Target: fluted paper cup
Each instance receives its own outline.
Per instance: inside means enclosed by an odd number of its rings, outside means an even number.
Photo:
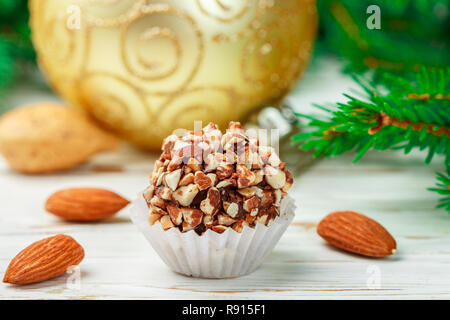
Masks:
[[[183,233],[177,228],[172,228],[164,231],[160,223],[151,226],[148,220],[149,209],[143,195],[139,194],[138,198],[131,205],[131,218],[169,268],[178,273],[199,278],[231,278],[246,275],[256,270],[262,263],[265,257],[270,253],[294,218],[295,205],[293,199],[289,197],[284,198],[281,204],[280,216],[269,222],[268,226],[259,223],[253,228],[245,226],[241,233],[236,232],[231,227],[221,234],[208,230],[200,236],[193,230]]]

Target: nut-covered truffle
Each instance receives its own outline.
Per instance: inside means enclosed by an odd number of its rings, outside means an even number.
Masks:
[[[281,201],[286,195],[293,182],[292,174],[286,169],[285,163],[281,161],[273,148],[259,145],[258,139],[249,137],[238,122],[231,122],[227,131],[223,135],[216,125],[211,123],[202,130],[186,132],[183,136],[171,135],[164,140],[160,159],[156,163],[150,178],[150,185],[143,194],[150,209],[149,220],[150,224],[161,223],[164,229],[177,228],[183,232],[194,230],[200,235],[208,229],[221,233],[231,228],[240,233],[245,226],[253,227],[258,223],[267,224],[280,214]]]

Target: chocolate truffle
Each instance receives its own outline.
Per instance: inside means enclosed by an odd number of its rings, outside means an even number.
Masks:
[[[150,178],[150,185],[143,193],[150,209],[149,218],[150,224],[160,223],[164,229],[177,228],[182,232],[194,230],[200,235],[209,229],[221,234],[230,227],[240,233],[245,226],[253,227],[258,223],[266,225],[280,214],[280,205],[293,183],[292,175],[286,168],[285,163],[281,161],[273,148],[261,145],[257,137],[249,136],[238,122],[231,122],[224,135],[216,125],[211,123],[200,131],[188,131],[182,136],[172,135],[166,138],[163,143],[161,156],[156,162]]]

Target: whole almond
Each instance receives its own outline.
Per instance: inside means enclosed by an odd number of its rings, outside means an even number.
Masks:
[[[63,219],[71,221],[95,221],[104,219],[110,217],[128,205],[130,201],[113,192],[108,190],[94,188],[72,188],[56,192],[48,199],[45,206],[47,211]]]
[[[374,220],[362,214],[350,211],[341,211],[332,213],[325,217],[319,224],[317,228],[318,234],[330,244],[339,248],[356,254],[373,257],[384,257],[395,253],[396,249],[396,241],[384,227]]]
[[[102,128],[92,119],[87,115],[74,108],[66,107],[58,103],[46,102],[40,102],[35,104],[13,109],[0,117],[0,153],[14,170],[28,174],[42,174],[67,170],[85,162],[92,156],[101,152],[115,150],[120,146],[120,140]]]
[[[32,244],[16,255],[10,263],[4,276],[3,282],[18,285],[34,283],[50,279],[64,274],[70,266],[78,265],[84,259],[84,251],[80,244],[75,241],[72,237],[60,234],[55,236],[43,239]]]

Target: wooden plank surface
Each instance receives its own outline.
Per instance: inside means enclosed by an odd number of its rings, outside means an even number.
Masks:
[[[290,193],[296,200],[298,207],[295,220],[259,270],[250,275],[238,279],[218,280],[193,279],[173,273],[166,267],[130,220],[126,209],[113,218],[103,223],[91,224],[64,223],[44,211],[45,200],[52,192],[66,187],[91,186],[106,187],[132,198],[145,187],[156,156],[124,146],[119,152],[98,156],[89,164],[66,173],[43,176],[25,176],[14,173],[0,159],[0,277],[4,273],[11,258],[27,245],[39,239],[59,233],[67,233],[76,238],[85,248],[86,256],[80,267],[80,277],[75,272],[47,282],[21,287],[0,284],[0,299],[117,299],[347,299],[364,298],[415,299],[450,299],[450,216],[443,210],[433,209],[438,197],[425,189],[435,184],[434,171],[441,170],[442,159],[438,159],[430,166],[423,165],[424,155],[419,153],[405,156],[397,152],[371,153],[357,165],[351,165],[352,155],[320,161],[298,176]],[[395,256],[385,259],[369,259],[341,252],[325,244],[315,231],[316,225],[327,213],[343,209],[360,211],[382,223],[396,238],[399,250]],[[339,94],[352,86],[352,81],[341,76],[335,63],[326,62],[311,69],[290,99],[296,108],[306,111],[312,102],[325,102],[343,98]],[[57,99],[47,91],[28,85],[21,85],[7,102],[14,105],[45,99]]]
[[[111,188],[130,198],[145,187],[155,156],[124,147],[119,153],[99,156],[91,163],[69,173],[36,177],[23,176],[11,172],[4,163],[0,163],[0,275],[4,272],[11,258],[26,245],[36,240],[59,233],[66,233],[75,237],[85,248],[86,257],[80,267],[81,274],[79,286],[71,274],[39,284],[18,287],[1,284],[0,298],[75,299],[192,299],[228,299],[391,298],[430,298],[450,298],[450,278],[448,273],[450,261],[450,218],[445,211],[432,209],[438,197],[424,189],[434,183],[433,170],[439,168],[436,164],[429,167],[422,165],[423,155],[417,154],[408,157],[392,152],[370,154],[357,165],[350,165],[351,156],[320,161],[296,179],[291,195],[296,199],[298,206],[295,220],[260,269],[250,275],[238,279],[218,280],[194,279],[171,273],[129,219],[127,209],[105,223],[89,224],[66,223],[46,213],[43,206],[48,195],[59,189],[72,186],[94,186]],[[342,208],[360,211],[381,222],[397,239],[399,250],[395,256],[385,259],[363,258],[336,250],[326,244],[316,233],[315,226],[325,214]]]

